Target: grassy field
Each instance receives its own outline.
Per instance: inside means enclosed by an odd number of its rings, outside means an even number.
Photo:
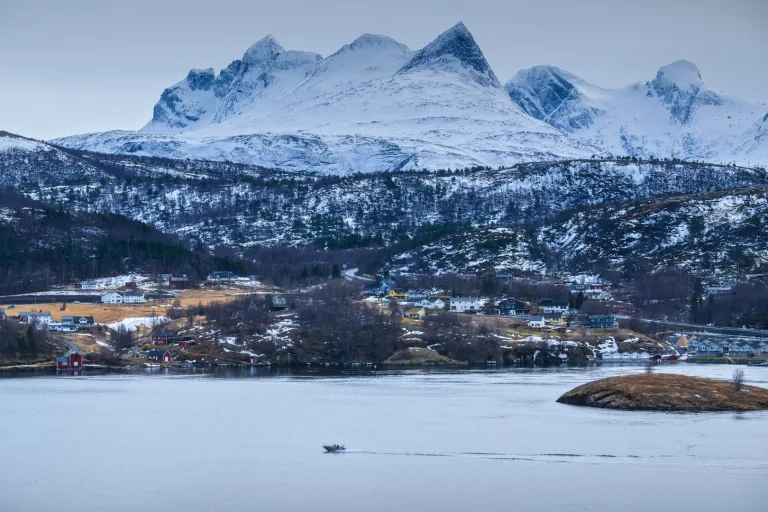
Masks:
[[[21,311],[48,311],[52,314],[54,321],[60,321],[62,316],[74,315],[79,316],[93,316],[95,322],[108,324],[118,322],[127,318],[138,317],[150,317],[154,308],[155,316],[164,316],[167,309],[175,299],[169,299],[141,304],[104,304],[100,303],[82,304],[67,303],[65,311],[61,309],[62,302],[41,302],[37,304],[16,304],[15,309],[5,310],[10,317]],[[214,293],[194,292],[184,293],[188,296],[178,297],[183,307],[193,306],[200,303],[205,304],[217,301],[224,302],[236,299],[236,295],[225,296],[224,293],[242,293],[242,290],[222,290]],[[0,305],[0,308],[7,308],[8,304]]]

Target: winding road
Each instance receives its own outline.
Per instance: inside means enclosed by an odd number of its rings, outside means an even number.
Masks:
[[[63,338],[55,338],[55,342],[56,341],[60,342],[66,345],[70,350],[71,351],[76,353],[79,352],[78,348],[70,341]]]

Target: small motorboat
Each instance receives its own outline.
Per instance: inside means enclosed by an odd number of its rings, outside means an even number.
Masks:
[[[334,453],[346,450],[344,445],[332,444],[334,445],[323,445],[323,448],[327,451],[325,452]]]

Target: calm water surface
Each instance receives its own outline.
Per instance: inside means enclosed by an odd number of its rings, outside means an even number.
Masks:
[[[597,378],[643,371],[638,367],[603,366],[590,368],[501,370],[497,371],[404,371],[338,375],[274,372],[177,375],[151,374],[0,378],[0,509],[4,511],[295,511],[624,510],[768,511],[768,413],[679,414],[607,411],[556,404],[555,399],[574,386]],[[677,365],[660,371],[727,379],[734,366]],[[768,387],[768,368],[744,368],[750,384]],[[322,443],[347,443],[347,454],[324,454]]]

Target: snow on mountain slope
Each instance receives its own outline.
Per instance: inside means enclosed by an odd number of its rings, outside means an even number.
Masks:
[[[749,160],[764,165],[768,162],[768,114],[766,114],[746,131],[743,135],[739,144],[734,150],[734,154],[742,155]]]
[[[572,272],[587,273],[609,270],[622,272],[626,276],[636,276],[675,267],[700,276],[716,276],[720,279],[742,274],[763,274],[768,264],[768,243],[763,227],[768,221],[768,197],[764,188],[724,190],[685,196],[672,196],[606,204],[586,209],[572,210],[544,220],[541,225],[528,230],[517,227],[475,227],[447,235],[437,240],[395,255],[385,265],[391,273],[419,273],[435,274],[465,272],[478,273],[494,272],[559,274]]]
[[[154,156],[215,159],[297,170],[319,170],[330,173],[509,165],[522,161],[582,157],[601,153],[597,148],[573,139],[526,114],[508,97],[467,28],[460,22],[417,53],[385,36],[364,35],[325,59],[313,53],[285,51],[270,35],[255,44],[217,76],[212,70],[191,70],[186,79],[163,92],[152,119],[140,132],[117,131],[59,138],[58,143],[73,148]]]
[[[397,74],[401,75],[421,70],[429,70],[440,72],[451,70],[461,73],[469,73],[472,78],[482,85],[496,88],[500,87],[500,83],[491,69],[482,52],[475,42],[473,36],[462,22],[443,33],[416,54]]]
[[[569,132],[588,127],[594,122],[594,116],[602,112],[594,104],[590,94],[581,91],[590,87],[594,92],[598,92],[597,88],[585,82],[576,76],[552,66],[537,66],[518,72],[504,87],[511,99],[515,102],[527,113],[533,117],[544,121],[565,132]]]
[[[96,181],[105,176],[103,171],[57,148],[46,143],[26,138],[0,130],[0,187],[18,187],[22,185],[61,185],[67,183]]]
[[[520,72],[504,86],[512,100],[533,117],[542,120],[584,142],[595,145],[616,155],[669,157],[723,162],[758,163],[768,160],[764,155],[766,144],[749,129],[767,109],[765,105],[733,98],[713,91],[706,86],[697,67],[693,63],[682,60],[660,67],[654,80],[617,89],[604,89],[589,83],[570,73],[551,66],[539,66]]]
[[[553,253],[553,258],[563,267],[576,272],[586,269],[594,270],[597,264],[629,272],[650,272],[673,266],[687,269],[698,274],[761,273],[768,263],[768,240],[764,235],[764,227],[768,219],[768,197],[764,188],[727,190],[689,196],[663,197],[632,203],[607,205],[577,213],[561,222],[551,222],[537,230],[537,239]]]
[[[416,273],[437,275],[467,272],[487,271],[541,274],[545,272],[546,266],[540,259],[532,255],[530,234],[521,229],[502,227],[476,229],[448,236],[414,250],[396,255],[388,262],[387,269],[394,274],[407,274]]]

